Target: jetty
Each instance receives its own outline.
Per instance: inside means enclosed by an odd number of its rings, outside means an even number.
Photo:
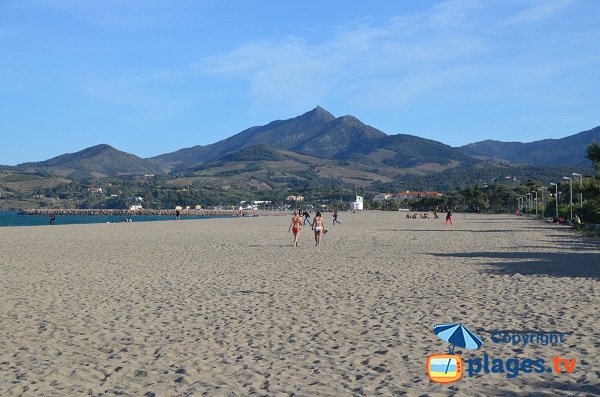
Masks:
[[[26,209],[19,212],[20,215],[38,215],[49,216],[51,213],[57,216],[66,215],[99,216],[175,216],[178,210],[181,216],[256,216],[260,215],[258,210],[246,210],[242,211],[236,210],[219,210],[197,209],[183,209],[179,210],[173,209],[139,209],[135,210],[123,209]]]

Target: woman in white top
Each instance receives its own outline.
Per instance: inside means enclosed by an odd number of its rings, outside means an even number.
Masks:
[[[314,230],[316,246],[319,246],[320,244],[321,237],[324,232],[324,221],[322,217],[320,212],[317,212],[315,217],[314,217],[312,225]]]

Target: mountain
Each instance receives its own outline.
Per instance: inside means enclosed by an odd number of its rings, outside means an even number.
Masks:
[[[404,169],[435,164],[439,167],[446,168],[452,168],[459,165],[474,165],[477,161],[454,148],[436,141],[405,134],[398,134],[367,141],[347,151],[337,154],[337,158],[360,162],[366,162],[379,163],[388,166]]]
[[[224,162],[231,162],[254,161],[282,161],[285,157],[280,154],[277,150],[267,145],[256,145],[248,147],[236,152],[227,155],[221,160]]]
[[[336,117],[321,107],[290,119],[273,121],[265,125],[252,127],[221,141],[206,146],[195,146],[147,159],[120,151],[108,145],[98,145],[70,154],[66,154],[44,161],[21,164],[15,167],[0,168],[8,172],[18,172],[76,179],[94,177],[108,177],[124,175],[162,174],[176,171],[171,180],[190,177],[203,183],[213,183],[235,186],[238,182],[247,186],[276,188],[313,181],[351,184],[366,187],[373,183],[392,183],[412,180],[425,176],[432,176],[447,180],[457,180],[468,173],[479,173],[482,177],[509,176],[515,168],[525,166],[533,171],[535,167],[568,166],[591,169],[591,162],[585,159],[586,147],[595,139],[600,141],[600,127],[560,139],[551,139],[527,143],[514,142],[484,141],[456,148],[431,140],[405,134],[389,135],[350,116]],[[540,170],[537,175],[546,175]]]
[[[174,170],[180,170],[194,167],[206,162],[219,159],[224,156],[250,146],[265,144],[284,149],[288,149],[305,141],[315,137],[321,127],[329,122],[333,121],[335,117],[321,107],[317,107],[311,111],[297,117],[287,120],[277,120],[263,126],[251,127],[237,134],[213,144],[181,149],[177,151],[153,157],[149,159],[163,166],[167,166]]]
[[[257,188],[261,190],[269,190],[286,189],[292,187],[311,187],[349,184],[353,186],[367,187],[374,181],[385,183],[391,182],[405,171],[396,168],[383,166],[379,167],[371,165],[338,160],[333,160],[273,147],[268,145],[255,145],[227,155],[220,160],[208,162],[183,172],[182,183],[203,186],[232,186],[239,189]],[[177,179],[167,182],[171,184],[178,184]]]
[[[600,126],[589,130],[559,139],[548,139],[536,141],[528,143],[514,142],[504,142],[491,140],[487,140],[462,146],[457,149],[467,155],[482,158],[490,158],[509,161],[513,163],[551,166],[566,165],[570,165],[590,167],[592,164],[585,156],[587,152],[587,147],[591,144],[593,140],[600,141]]]
[[[365,124],[355,117],[351,116],[335,117],[320,106],[316,108],[300,116],[291,119],[274,121],[266,125],[247,129],[231,137],[207,146],[194,146],[148,159],[173,170],[184,170],[215,161],[227,161],[229,155],[243,149],[259,145],[267,145],[272,148],[308,155],[328,160],[344,160],[386,167],[410,168],[423,166],[419,172],[435,172],[477,161],[454,148],[434,141],[407,135],[388,135],[381,131]]]
[[[343,116],[332,120],[322,125],[313,132],[311,137],[300,142],[293,146],[289,147],[290,150],[301,153],[314,155],[319,157],[328,158],[334,158],[337,154],[351,150],[361,146],[364,143],[386,137],[386,134],[374,128],[363,123],[353,116]]]
[[[102,177],[122,175],[160,174],[164,172],[161,167],[151,161],[145,160],[132,154],[120,151],[106,144],[100,144],[77,152],[64,154],[45,161],[26,163],[21,164],[13,168],[25,172],[42,172],[65,177],[81,178],[94,177]]]

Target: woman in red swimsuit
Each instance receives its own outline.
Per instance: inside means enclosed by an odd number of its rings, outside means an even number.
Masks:
[[[298,243],[298,238],[300,233],[302,220],[301,218],[295,210],[289,229],[289,231],[293,232],[294,238],[294,246],[297,247]]]

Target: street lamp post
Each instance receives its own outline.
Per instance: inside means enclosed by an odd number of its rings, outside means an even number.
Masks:
[[[551,185],[555,186],[555,195],[556,211],[555,216],[558,221],[558,218],[558,184],[556,183],[551,183]]]
[[[535,201],[534,199],[535,207],[535,214],[537,217],[538,213],[538,194],[536,189],[535,194]],[[532,193],[532,199],[533,197],[533,191]]]
[[[525,207],[524,198],[525,197],[521,196],[519,198],[519,211],[520,215],[523,215],[523,211]]]
[[[524,215],[523,214],[524,205],[523,196],[520,196],[519,199],[519,207],[520,215]]]
[[[572,176],[579,177],[580,183],[580,190],[582,190],[583,184],[583,179],[582,174],[576,173],[572,173]],[[582,197],[583,193],[581,192],[579,193],[580,205],[580,209],[582,206],[582,201],[583,201]]]
[[[544,192],[545,189],[543,188],[538,188],[539,192],[540,190],[542,194],[542,202],[543,214],[545,213],[546,205],[545,197]]]
[[[530,191],[529,196],[529,205],[530,211],[531,213],[534,207],[534,200],[533,200],[534,198],[532,193]]]
[[[569,180],[570,192],[570,204],[569,202],[570,210],[570,218],[572,221],[573,217],[573,209],[572,190],[572,178],[568,177],[563,177],[564,180]]]

